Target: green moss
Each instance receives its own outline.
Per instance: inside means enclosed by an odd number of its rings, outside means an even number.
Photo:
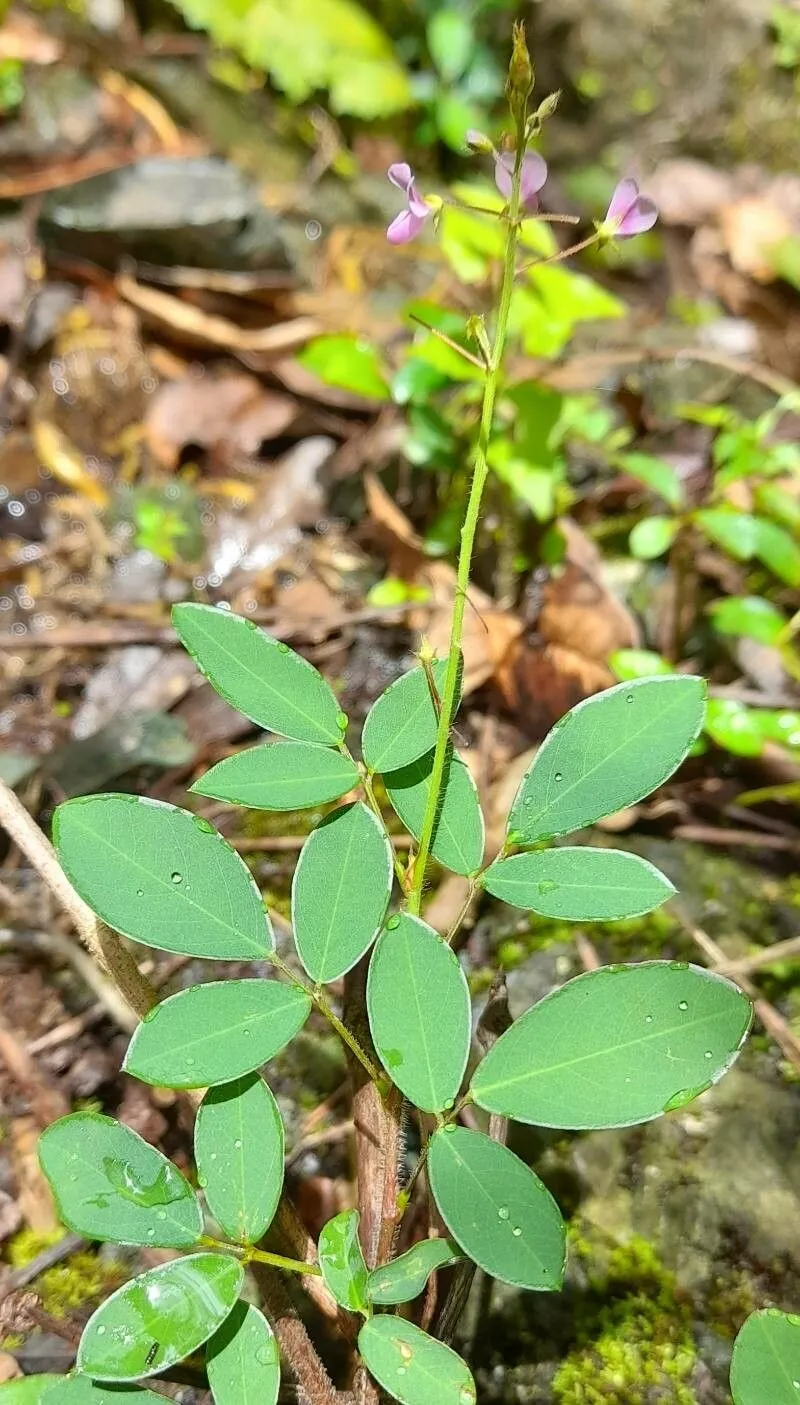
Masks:
[[[732,1342],[746,1318],[763,1304],[747,1272],[731,1268],[724,1278],[717,1281],[707,1299],[706,1305],[707,1321],[712,1330]]]
[[[71,1255],[61,1263],[43,1272],[31,1283],[31,1290],[39,1295],[44,1311],[56,1318],[64,1317],[75,1308],[103,1297],[122,1282],[125,1276],[124,1265],[113,1260],[101,1260],[95,1253],[80,1251]],[[29,1263],[40,1253],[60,1240],[66,1232],[60,1228],[54,1231],[39,1233],[26,1229],[15,1236],[8,1244],[8,1259],[13,1267],[20,1267]]]
[[[661,1398],[673,1405],[696,1405],[696,1397],[689,1383],[697,1355],[691,1333],[692,1318],[691,1305],[679,1297],[674,1276],[664,1267],[652,1245],[638,1237],[605,1253],[578,1227],[570,1228],[571,1253],[585,1261],[590,1289],[580,1307],[576,1323],[576,1344],[563,1361],[553,1380],[554,1405],[644,1405]]]

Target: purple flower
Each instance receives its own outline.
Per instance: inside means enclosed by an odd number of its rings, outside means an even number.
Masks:
[[[654,226],[658,217],[657,207],[651,199],[640,195],[638,185],[633,179],[627,178],[619,182],[614,191],[604,220],[601,227],[604,233],[611,237],[621,238],[634,236],[649,230]]]
[[[396,187],[403,191],[406,197],[407,208],[397,215],[387,229],[387,240],[394,245],[401,245],[413,240],[432,213],[432,208],[418,195],[412,170],[406,162],[392,164],[388,171],[388,178]]]
[[[523,157],[520,188],[521,205],[530,210],[534,210],[538,207],[537,195],[545,183],[548,172],[546,161],[536,152],[530,151]],[[499,154],[495,158],[495,182],[500,193],[507,200],[511,198],[513,173],[516,158],[513,152]]]

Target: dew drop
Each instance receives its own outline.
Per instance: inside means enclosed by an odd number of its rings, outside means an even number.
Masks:
[[[510,1214],[509,1208],[503,1206],[498,1209],[498,1218],[503,1221],[508,1221]]]
[[[217,1158],[217,1154],[216,1152],[212,1152],[210,1156],[211,1161],[212,1160],[216,1160]]]
[[[101,1336],[105,1335],[106,1331],[106,1327],[104,1325],[100,1325],[97,1329],[97,1336]]]
[[[151,1227],[147,1231],[147,1236],[151,1238],[155,1237],[155,1229]]]
[[[712,1059],[714,1053],[710,1050],[706,1050],[704,1053],[704,1058],[708,1060]]]
[[[397,1369],[397,1375],[404,1376],[407,1372],[407,1368],[401,1365]]]
[[[136,892],[136,896],[140,898],[144,896],[144,890],[142,889],[137,889]]]
[[[679,1002],[678,1008],[684,1012],[688,1010],[688,1002],[684,1000]]]
[[[188,1056],[184,1059],[187,1066],[193,1066],[195,1063],[195,1058],[192,1056]]]
[[[237,1150],[241,1149],[242,1145],[242,1140],[238,1138],[234,1141],[234,1148]]]
[[[166,1211],[162,1210],[158,1210],[156,1216],[158,1220],[162,1221],[166,1220],[167,1216]]]
[[[555,772],[554,776],[554,780],[557,784],[563,780],[563,776],[561,772]]]
[[[400,924],[400,917],[396,915],[389,918],[386,924],[388,930],[394,930],[398,928]]]
[[[645,1023],[652,1023],[654,1018],[652,1014],[649,1014],[645,1016]]]
[[[348,726],[348,719],[347,714],[341,711],[337,715],[337,725],[342,732],[346,731]]]
[[[512,1233],[514,1237],[519,1237],[522,1235],[522,1231],[521,1227],[516,1226],[512,1228]]]
[[[628,693],[625,700],[627,704],[632,704],[634,701],[634,696],[632,693]]]
[[[171,881],[175,884],[180,884],[183,877],[181,873],[174,871],[171,875]]]
[[[283,654],[287,654],[291,652],[288,644],[284,642],[279,642],[277,646],[279,652]]]

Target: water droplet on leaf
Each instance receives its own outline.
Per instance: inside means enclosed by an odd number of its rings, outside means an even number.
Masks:
[[[678,1008],[684,1012],[688,1010],[688,1002],[684,1000],[680,1000]]]
[[[175,884],[180,884],[183,877],[181,873],[174,871],[171,875],[171,881]]]
[[[510,1213],[509,1209],[504,1206],[498,1209],[498,1218],[501,1220],[506,1221],[509,1219]]]

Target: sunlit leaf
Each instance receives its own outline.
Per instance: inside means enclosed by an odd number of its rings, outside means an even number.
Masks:
[[[754,555],[782,581],[795,588],[800,586],[800,547],[794,534],[776,523],[764,518],[756,518],[756,543]]]
[[[3,1405],[41,1405],[45,1394],[56,1387],[67,1383],[69,1378],[51,1374],[33,1374],[13,1379],[0,1385],[0,1400]],[[68,1405],[65,1399],[64,1405]]]
[[[240,1301],[236,1304],[226,1320],[208,1341],[205,1352],[208,1380],[215,1405],[276,1405],[280,1387],[280,1364],[278,1347],[272,1328],[257,1307]]]
[[[251,1244],[258,1242],[271,1223],[279,1202],[284,1176],[284,1128],[274,1096],[256,1072],[235,1080],[212,1088],[206,1094],[197,1113],[194,1135],[195,1156],[199,1181],[209,1208],[224,1232],[232,1241]]]
[[[683,962],[655,962],[602,968],[575,978],[528,1010],[500,1038],[478,1066],[470,1085],[476,1102],[487,1110],[537,1125],[577,1130],[634,1125],[685,1105],[718,1080],[735,1060],[750,1026],[752,1011],[749,1001],[731,981]]]
[[[342,739],[344,727],[337,699],[317,669],[283,643],[262,632],[250,619],[214,607],[195,603],[183,603],[173,607],[172,618],[178,636],[212,686],[233,707],[264,728],[299,741],[335,745]]]
[[[92,909],[109,925],[134,940],[162,950],[219,960],[264,958],[275,943],[257,886],[243,861],[208,822],[172,805],[127,794],[85,796],[62,804],[55,812],[53,832],[59,857],[70,881]]]
[[[386,1265],[372,1271],[369,1275],[367,1290],[370,1301],[378,1305],[391,1305],[411,1301],[423,1291],[431,1273],[464,1257],[462,1250],[452,1239],[445,1237],[420,1241]]]
[[[646,560],[655,559],[667,552],[675,539],[680,525],[679,520],[663,516],[652,516],[639,521],[630,533],[629,543],[631,554],[638,559]]]
[[[516,855],[498,860],[482,875],[481,883],[490,893],[508,903],[556,919],[576,921],[605,921],[642,915],[658,907],[674,894],[675,887],[654,865],[634,854],[616,850],[581,847],[563,847]]]
[[[416,1107],[428,1112],[439,1112],[450,1106],[457,1095],[466,1066],[471,1034],[470,999],[464,971],[451,948],[431,927],[412,915],[393,916],[378,940],[370,962],[367,986],[367,1004],[370,1027],[376,1050],[394,1082]]]
[[[701,509],[695,514],[694,519],[712,541],[730,553],[736,560],[750,561],[757,551],[759,536],[758,520],[751,514],[738,511],[733,508],[715,508]]]
[[[289,811],[310,807],[337,799],[360,783],[358,769],[350,759],[338,751],[310,743],[285,741],[251,748],[223,760],[209,770],[190,788],[193,792],[224,801],[259,809]]]
[[[204,1087],[236,1079],[262,1065],[288,1043],[305,1023],[311,1008],[310,998],[295,986],[268,979],[247,979],[208,983],[187,988],[157,1004],[134,1032],[123,1065],[125,1071],[147,1083],[174,1088]]]
[[[109,1297],[92,1315],[82,1334],[76,1362],[78,1370],[100,1381],[130,1381],[161,1373],[191,1354],[221,1326],[236,1302],[245,1275],[242,1265],[231,1256],[215,1253],[200,1253],[162,1264],[129,1281]]]
[[[410,764],[429,752],[435,745],[439,713],[432,697],[425,670],[420,666],[403,675],[379,696],[366,716],[362,736],[362,748],[365,762],[372,772],[388,772]],[[440,703],[447,673],[447,659],[433,664],[431,670]]]
[[[390,394],[381,359],[375,346],[361,337],[342,335],[324,335],[314,339],[297,356],[298,362],[326,383],[371,399],[388,400]]]
[[[562,1285],[566,1256],[566,1232],[559,1208],[542,1182],[527,1165],[506,1147],[477,1132],[451,1125],[438,1130],[431,1139],[427,1169],[434,1199],[448,1229],[465,1251],[485,1272],[508,1283],[533,1290],[553,1291]]]
[[[469,18],[463,11],[455,8],[442,7],[434,10],[427,26],[427,41],[430,54],[436,68],[446,83],[451,83],[462,76],[473,54],[475,41],[474,30]]]
[[[361,802],[336,810],[313,831],[303,847],[295,871],[292,886],[292,919],[297,949],[304,966],[314,981],[323,983],[335,980],[352,968],[372,943],[383,922],[392,887],[392,856],[389,842],[377,817]]]
[[[769,1308],[754,1313],[746,1320],[734,1343],[730,1377],[734,1405],[796,1405],[800,1391],[800,1316]]]
[[[620,649],[609,656],[609,664],[615,676],[622,681],[671,674],[673,670],[672,665],[660,655],[650,650],[638,649]]]
[[[38,1141],[39,1162],[52,1188],[61,1221],[85,1238],[129,1244],[187,1248],[198,1242],[202,1232],[202,1214],[194,1191],[180,1171],[164,1156],[129,1127],[107,1116],[81,1111],[59,1119],[44,1130]]]
[[[358,1340],[359,1350],[370,1372],[389,1394],[402,1405],[461,1405],[475,1405],[476,1395],[474,1380],[465,1362],[447,1346],[431,1337],[412,1323],[394,1315],[379,1315],[372,1318],[361,1328]]]
[[[368,1309],[367,1287],[368,1273],[358,1236],[359,1214],[358,1210],[348,1210],[336,1215],[323,1226],[319,1238],[319,1260],[324,1282],[338,1303],[348,1310],[366,1313]]]
[[[637,452],[627,452],[618,456],[616,461],[625,472],[639,481],[663,498],[674,511],[679,511],[684,504],[685,496],[680,477],[676,469],[668,462],[650,455]]]
[[[748,756],[758,756],[762,753],[765,737],[760,725],[757,712],[734,699],[710,698],[708,705],[705,726],[707,733],[717,744],[737,755]]]
[[[476,787],[468,768],[458,755],[450,750],[445,767],[445,780],[431,847],[432,856],[445,867],[463,875],[472,875],[479,867],[483,856],[484,842],[484,824]],[[385,774],[384,779],[388,796],[395,811],[414,837],[420,837],[430,785],[433,754],[429,753],[414,763]]]
[[[705,684],[701,678],[679,675],[636,680],[620,684],[577,705],[562,717],[546,737],[517,792],[509,818],[509,833],[526,844],[572,832],[645,797],[675,771],[701,730],[705,709]]]
[[[753,639],[760,643],[773,646],[777,643],[786,626],[787,620],[783,612],[761,596],[732,597],[712,603],[709,610],[715,628],[722,634]]]

